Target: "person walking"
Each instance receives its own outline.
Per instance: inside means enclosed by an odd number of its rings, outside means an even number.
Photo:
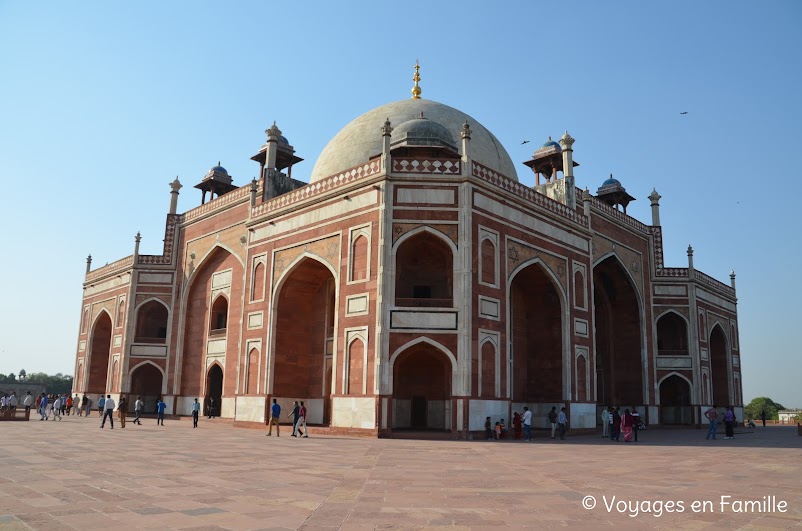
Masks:
[[[100,395],[100,396],[97,407],[98,407],[98,412],[99,416],[103,417],[104,416],[105,404],[105,399],[103,395]]]
[[[294,401],[293,409],[290,414],[288,414],[287,418],[292,417],[293,421],[292,420],[293,431],[291,435],[293,437],[297,437],[296,433],[297,425],[300,414],[300,406],[298,401]]]
[[[523,423],[524,433],[524,439],[527,441],[532,441],[531,423],[532,417],[532,412],[525,406],[523,409],[524,411],[522,419]]]
[[[519,441],[522,437],[522,426],[521,415],[516,411],[514,415],[512,423],[514,431],[514,439]]]
[[[110,425],[111,429],[113,429],[113,414],[116,404],[109,393],[103,401],[103,411],[102,420],[100,428],[102,429],[104,427],[107,416],[111,424]]]
[[[762,423],[763,428],[767,427],[766,426],[766,414],[765,410],[762,410],[760,416]]]
[[[141,401],[141,396],[138,396],[135,405],[135,418],[132,422],[138,425],[141,425],[141,415],[144,405],[142,399]]]
[[[609,428],[610,420],[609,416],[610,414],[608,409],[606,406],[602,409],[601,416],[601,420],[603,432],[602,437],[606,439],[609,435]]]
[[[715,404],[706,411],[704,415],[709,421],[709,428],[708,432],[706,436],[706,440],[710,440],[711,436],[714,441],[716,438],[718,412]]]
[[[125,428],[126,421],[126,417],[128,412],[128,404],[124,396],[120,398],[120,402],[118,406],[118,412],[121,428]]]
[[[15,412],[17,408],[17,397],[15,392],[12,392],[11,396],[8,399],[8,408],[13,412]]]
[[[208,415],[208,419],[212,419],[214,416],[214,412],[215,402],[213,397],[209,397]]]
[[[560,412],[558,416],[557,422],[559,426],[560,436],[560,440],[565,440],[565,436],[567,429],[568,419],[566,413],[566,408],[562,407]]]
[[[44,419],[45,421],[49,420],[49,415],[53,408],[53,401],[52,397],[44,393],[43,392],[42,401],[42,406]]]
[[[274,424],[276,426],[277,436],[278,438],[280,435],[280,426],[279,422],[281,410],[281,406],[277,404],[277,399],[273,397],[273,403],[271,407],[271,416],[268,422],[269,428],[268,434],[266,436],[272,436],[272,428]]]
[[[624,413],[621,420],[621,429],[624,436],[624,443],[631,442],[633,437],[633,426],[634,418],[630,412],[631,411],[627,408]]]
[[[724,418],[725,426],[725,439],[734,439],[735,415],[732,406],[728,406],[725,412]]]
[[[611,414],[612,424],[610,436],[610,440],[620,441],[621,426],[622,418],[619,412],[619,408],[615,408]]]
[[[301,401],[299,411],[299,417],[295,424],[296,428],[296,433],[305,438],[308,438],[308,432],[306,423],[307,411],[303,401]]]
[[[558,414],[556,410],[556,406],[553,406],[549,412],[547,416],[549,422],[551,426],[551,439],[555,439],[555,433],[557,428],[558,420]],[[563,438],[561,435],[561,439]]]
[[[640,416],[635,406],[634,405],[631,414],[633,418],[633,428],[634,442],[638,442],[638,434],[640,427]]]
[[[164,415],[166,407],[166,403],[165,403],[160,396],[157,403],[157,425],[164,426]]]
[[[63,397],[59,395],[55,395],[56,397],[53,403],[53,420],[54,422],[57,418],[60,422],[62,415],[62,407]]]
[[[193,428],[197,428],[200,409],[200,404],[197,397],[196,399],[195,397],[192,407]]]
[[[28,391],[23,401],[23,404],[25,408],[26,412],[30,410],[34,402],[33,397],[30,392],[31,391]]]

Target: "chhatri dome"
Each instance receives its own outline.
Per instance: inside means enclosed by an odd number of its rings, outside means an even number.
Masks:
[[[419,131],[423,129],[420,122],[406,123],[423,118],[429,121],[424,128],[432,131],[445,129],[449,136],[440,140],[459,139],[463,124],[467,121],[472,132],[469,152],[470,158],[517,181],[517,173],[514,165],[506,150],[493,134],[472,117],[452,107],[433,101],[419,98],[420,90],[417,83],[419,79],[416,68],[416,84],[412,98],[394,102],[373,109],[355,119],[336,134],[323,150],[311,173],[310,182],[315,182],[363,163],[382,153],[382,126],[388,118],[394,130],[390,141],[394,144],[398,141],[397,132],[406,134],[411,129]]]

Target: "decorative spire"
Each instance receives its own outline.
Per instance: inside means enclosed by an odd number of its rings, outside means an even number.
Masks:
[[[390,121],[388,117],[384,123],[383,127],[381,129],[383,136],[388,136],[392,134],[393,128]]]
[[[692,257],[694,252],[692,247],[693,246],[689,245],[687,251],[688,256],[691,257]]]
[[[280,129],[277,126],[275,120],[272,126],[268,129],[265,132],[268,138],[268,141],[273,140],[278,140],[282,133]]]
[[[662,196],[660,196],[658,192],[657,194],[656,188],[653,188],[653,191],[648,197],[653,205],[659,204],[658,203]]]
[[[416,59],[415,72],[413,77],[413,81],[415,82],[413,89],[411,90],[412,94],[412,99],[420,99],[421,90],[418,84],[420,80],[419,69],[419,63]]]
[[[561,147],[565,150],[566,149],[571,149],[572,146],[575,141],[569,134],[567,130],[566,129],[564,134],[560,140]]]
[[[467,120],[466,120],[462,127],[461,132],[461,136],[463,139],[466,138],[470,139],[471,138],[472,130],[471,130]]]

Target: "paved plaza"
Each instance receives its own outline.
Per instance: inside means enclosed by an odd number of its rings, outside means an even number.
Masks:
[[[638,529],[765,529],[802,527],[802,439],[792,427],[771,427],[737,435],[735,440],[704,441],[704,430],[646,430],[638,444],[612,443],[598,436],[570,434],[565,442],[549,440],[541,433],[534,443],[470,441],[393,440],[325,437],[293,438],[283,425],[281,438],[267,437],[264,430],[236,428],[217,420],[202,420],[197,430],[189,420],[167,420],[165,428],[148,418],[141,427],[128,423],[126,429],[98,430],[99,418],[66,418],[60,422],[1,422],[2,452],[0,459],[0,529],[75,529],[244,530],[267,529],[497,529],[501,528]],[[744,501],[761,501],[761,507],[747,506]]]

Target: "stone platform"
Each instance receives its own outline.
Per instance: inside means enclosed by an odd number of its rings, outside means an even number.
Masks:
[[[202,419],[197,430],[187,420],[169,420],[160,428],[150,418],[141,426],[99,430],[99,418],[67,417],[63,420],[4,423],[0,432],[0,529],[62,530],[127,529],[245,530],[266,529],[493,529],[507,528],[632,529],[776,529],[802,526],[802,440],[795,427],[771,427],[737,435],[735,440],[705,441],[705,432],[696,429],[646,430],[637,444],[614,443],[595,435],[569,435],[565,442],[541,438],[534,443],[470,441],[400,440],[324,437],[292,438],[284,428],[280,438],[265,436],[266,431],[236,428],[226,423]],[[751,508],[720,504],[723,495],[728,502],[761,501],[764,506]],[[705,512],[692,512],[694,502],[706,503]],[[609,511],[604,502],[618,506]]]

